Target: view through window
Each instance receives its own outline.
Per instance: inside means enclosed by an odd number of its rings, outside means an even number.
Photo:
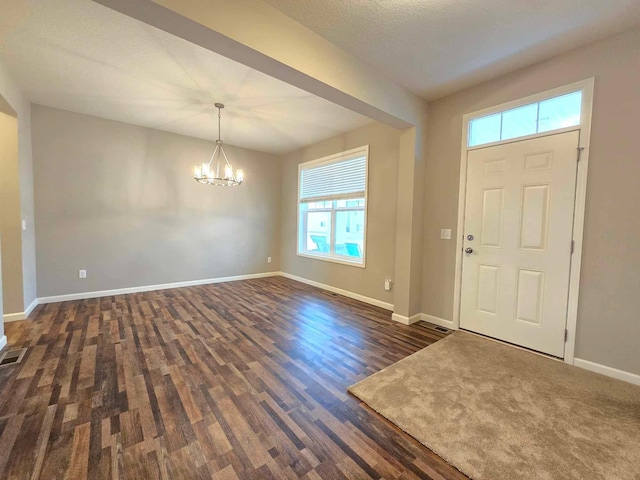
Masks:
[[[299,165],[299,210],[298,233],[298,254],[333,261],[338,261],[363,266],[365,255],[366,223],[366,197],[368,146],[356,149]]]

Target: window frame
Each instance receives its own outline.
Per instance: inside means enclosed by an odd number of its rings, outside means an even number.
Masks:
[[[298,164],[298,182],[296,206],[296,252],[297,256],[362,268],[366,268],[368,218],[368,186],[369,164],[369,144],[317,159]],[[365,188],[363,196],[354,196],[342,195],[338,198],[323,200],[332,202],[332,208],[308,209],[302,215],[301,204],[310,202],[300,200],[301,186],[301,175],[303,170],[333,163],[337,163],[341,160],[346,160],[356,156],[365,156]],[[350,260],[348,256],[339,255],[335,253],[335,242],[337,213],[343,211],[364,211],[363,248],[361,262]],[[301,252],[301,233],[304,232],[306,241],[308,217],[309,211],[318,212],[331,212],[330,250],[328,254],[324,253],[310,253],[305,250]],[[364,199],[364,207],[337,207],[335,203],[340,200],[353,200],[356,199]]]
[[[585,81],[577,82],[536,94],[477,111],[470,114],[465,114],[463,120],[463,151],[465,152],[494,146],[526,140],[578,130],[587,123],[590,123],[591,117],[592,99],[588,97],[589,92],[585,90],[590,87],[585,85]],[[539,103],[572,93],[578,92],[582,92],[581,112],[580,121],[577,125],[521,136],[473,146],[469,146],[470,136],[470,127],[471,121],[497,114],[501,114],[510,110],[536,103]],[[590,79],[592,85],[593,81]]]

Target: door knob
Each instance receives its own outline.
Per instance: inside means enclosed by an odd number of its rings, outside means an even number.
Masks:
[[[473,253],[473,248],[469,247],[468,247],[466,248],[465,249],[465,253],[469,254]]]

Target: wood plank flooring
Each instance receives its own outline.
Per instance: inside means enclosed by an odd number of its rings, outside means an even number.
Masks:
[[[268,278],[37,306],[31,320],[6,324],[10,347],[29,347],[22,364],[0,369],[0,479],[358,479],[363,478],[414,479],[463,479],[462,474],[347,393],[346,387],[441,338],[442,334],[421,323],[407,327],[391,321],[389,312],[280,277]]]

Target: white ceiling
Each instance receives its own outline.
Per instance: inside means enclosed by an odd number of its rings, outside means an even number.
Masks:
[[[392,79],[427,99],[433,99],[508,72],[624,29],[640,22],[640,0],[339,0],[264,0],[346,51],[368,62]]]
[[[1,0],[0,27],[0,58],[28,98],[35,103],[205,139],[215,139],[217,135],[215,101],[227,105],[222,114],[222,139],[226,143],[271,153],[284,153],[368,124],[372,120],[278,80],[88,0]]]

